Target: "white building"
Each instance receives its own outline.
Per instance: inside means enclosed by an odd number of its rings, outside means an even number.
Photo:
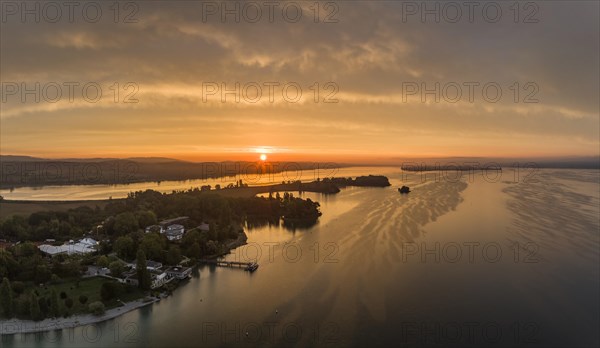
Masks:
[[[38,248],[41,251],[51,256],[55,256],[61,254],[65,254],[69,255],[76,254],[86,254],[96,252],[97,248],[98,242],[90,238],[85,238],[77,242],[71,241],[60,246],[56,246],[45,244],[39,245]]]
[[[181,240],[185,232],[185,228],[181,225],[177,224],[173,224],[173,225],[168,226],[165,232],[164,232],[167,237],[169,241],[176,241]]]
[[[189,267],[175,266],[169,268],[165,270],[165,272],[170,279],[176,279],[174,278],[181,280],[186,279],[191,277],[191,275],[192,269]]]
[[[90,246],[96,246],[100,243],[99,242],[91,238],[87,237],[80,240],[79,243],[82,244]]]

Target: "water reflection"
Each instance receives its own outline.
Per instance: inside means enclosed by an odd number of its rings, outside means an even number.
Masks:
[[[107,333],[96,342],[81,340],[83,328],[76,328],[73,341],[64,332],[61,340],[43,345],[56,347],[107,346],[267,347],[344,346],[356,347],[423,346],[493,346],[500,347],[593,346],[598,344],[599,236],[598,171],[543,170],[533,183],[487,182],[480,179],[439,182],[402,179],[399,170],[381,168],[372,172],[388,175],[393,185],[389,188],[348,188],[335,195],[304,193],[303,197],[320,202],[323,214],[316,225],[291,233],[281,222],[253,221],[248,224],[248,243],[225,257],[229,260],[258,260],[260,267],[254,274],[234,269],[202,266],[186,285],[176,290],[174,295],[148,308],[128,313],[117,320],[107,322]],[[504,252],[496,263],[482,257],[480,248],[474,263],[465,256],[457,263],[440,256],[439,243],[462,245],[466,242],[477,243],[496,242]],[[538,263],[522,262],[509,247],[515,243],[533,242],[539,246]],[[112,337],[111,327],[123,327],[124,323],[134,323],[138,329],[134,343]],[[29,334],[3,340],[5,346],[36,346]],[[418,243],[422,253],[406,259],[405,243]],[[404,184],[411,187],[411,194],[401,196],[395,189]]]

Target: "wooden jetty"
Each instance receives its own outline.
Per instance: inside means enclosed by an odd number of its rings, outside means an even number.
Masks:
[[[198,262],[206,264],[211,264],[222,267],[241,268],[245,270],[250,272],[254,272],[258,268],[258,264],[255,262],[249,262],[229,261],[209,259],[202,259]]]

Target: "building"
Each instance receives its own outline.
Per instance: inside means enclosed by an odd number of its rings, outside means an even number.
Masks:
[[[162,234],[164,231],[164,229],[159,225],[150,225],[152,226],[147,226],[145,229],[145,233],[157,232]]]
[[[170,281],[166,273],[162,272],[162,273],[151,274],[151,278],[152,282],[151,285],[151,289],[156,289],[161,287],[169,281]]]
[[[151,282],[151,289],[153,290],[161,287],[165,284],[171,280],[166,273],[162,272],[150,272]],[[136,271],[130,271],[124,275],[125,277],[123,283],[133,286],[138,286],[139,284],[138,276]]]
[[[208,223],[203,222],[196,228],[201,231],[208,232],[210,229],[210,227]]]
[[[170,279],[177,279],[181,280],[186,279],[191,277],[192,268],[188,267],[175,266],[173,267],[169,267],[169,268],[165,270],[165,272]]]
[[[59,246],[50,245],[48,244],[42,244],[37,247],[42,252],[51,256],[55,256],[61,254],[73,255],[74,254],[85,254],[92,253],[97,251],[98,242],[90,238],[84,238],[76,242],[72,240]]]
[[[156,271],[160,270],[163,266],[162,263],[156,261],[148,260],[146,262],[146,268],[150,271]],[[134,271],[136,268],[136,263],[130,263],[129,265]]]
[[[90,246],[96,246],[100,243],[99,242],[91,238],[87,237],[80,240],[79,243]]]
[[[182,216],[176,218],[164,220],[159,223],[160,226],[164,229],[165,229],[171,225],[178,224],[180,224],[188,220],[190,218],[186,216]]]
[[[156,271],[160,270],[163,266],[162,263],[150,260],[147,260],[146,264],[146,268],[150,271]]]
[[[169,241],[177,241],[181,240],[185,232],[185,228],[181,225],[177,224],[172,224],[174,225],[169,225],[164,233]]]

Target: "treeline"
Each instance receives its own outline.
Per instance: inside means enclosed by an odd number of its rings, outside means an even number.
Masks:
[[[337,177],[339,178],[326,178],[322,181],[326,183],[331,183],[340,187],[352,186],[365,187],[386,187],[391,185],[387,177],[379,175],[370,175],[366,176],[359,176],[354,179],[350,178]]]
[[[112,184],[124,184],[151,181],[175,181],[197,179],[210,179],[234,176],[256,177],[262,175],[270,175],[284,171],[293,171],[334,170],[340,166],[332,163],[296,162],[273,162],[269,163],[242,161],[208,162],[195,163],[166,158],[99,159],[63,160],[52,160],[23,156],[0,156],[0,188],[13,188],[27,186],[67,185]]]

